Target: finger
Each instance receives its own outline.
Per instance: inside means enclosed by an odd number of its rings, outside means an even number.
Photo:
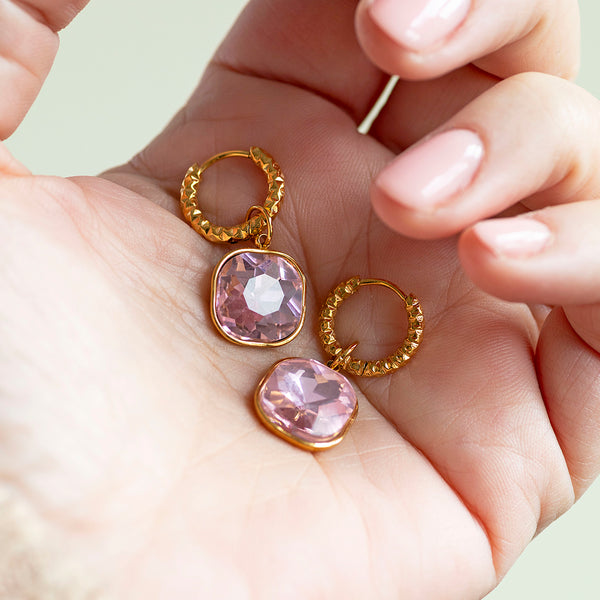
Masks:
[[[472,102],[430,136],[398,157],[380,172],[372,188],[372,204],[384,222],[394,229],[409,236],[427,239],[451,235],[480,220],[494,215],[521,201],[529,209],[594,197],[600,186],[597,166],[600,157],[597,139],[599,104],[597,100],[572,84],[550,76],[528,73],[505,80]]]
[[[88,0],[33,0],[22,2],[3,0],[0,4],[0,87],[0,140],[6,139],[16,128],[26,114],[38,93],[49,71],[58,48],[57,31],[68,24],[85,4]]]
[[[600,239],[600,200],[593,200],[547,208],[524,216],[480,222],[462,235],[459,247],[462,262],[468,274],[479,286],[493,294],[510,300],[565,305],[552,311],[542,327],[537,349],[538,371],[547,411],[567,464],[576,497],[580,496],[600,472],[600,444],[597,433],[600,428]]]
[[[404,79],[430,79],[472,62],[490,73],[502,78],[526,71],[538,71],[573,79],[577,71],[579,62],[579,16],[577,3],[573,0],[507,0],[500,6],[493,0],[362,0],[357,11],[357,32],[363,47],[374,63],[387,72],[398,74]]]
[[[477,285],[491,294],[512,301],[557,305],[591,304],[600,301],[600,201],[595,200],[551,207],[522,216],[489,220],[478,223],[462,235],[459,244],[459,251],[464,268]]]
[[[600,389],[600,305],[582,307],[557,308],[548,317],[541,331],[537,352],[539,376],[550,420],[567,462],[576,498],[580,496],[600,473]]]

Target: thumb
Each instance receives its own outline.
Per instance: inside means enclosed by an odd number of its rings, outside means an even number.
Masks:
[[[0,4],[0,140],[4,140],[13,133],[26,114],[36,97],[51,67],[58,48],[58,38],[57,31],[66,26],[85,5],[88,0],[32,0],[26,1],[9,0]]]

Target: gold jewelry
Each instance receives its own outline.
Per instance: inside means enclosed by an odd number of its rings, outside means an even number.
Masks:
[[[358,406],[356,395],[349,381],[338,371],[342,369],[355,375],[367,377],[388,375],[405,365],[414,355],[423,339],[424,316],[418,300],[411,294],[407,295],[390,282],[379,279],[364,279],[354,277],[337,286],[328,296],[319,316],[319,336],[326,352],[333,357],[326,365],[312,359],[288,358],[275,363],[261,380],[255,392],[255,407],[260,420],[275,434],[298,447],[312,451],[329,448],[339,443],[357,416]],[[408,318],[408,329],[407,336],[401,347],[384,359],[372,361],[353,359],[350,354],[358,346],[358,341],[344,349],[337,341],[334,330],[334,321],[339,305],[349,296],[368,285],[381,285],[395,292],[403,301]]]
[[[386,375],[392,373],[404,365],[416,351],[422,339],[424,318],[419,302],[412,294],[407,295],[394,285],[386,280],[376,279],[361,279],[357,277],[353,277],[335,288],[327,298],[320,314],[319,321],[320,328],[319,336],[324,348],[334,359],[327,364],[333,369],[342,368],[353,375],[369,377]],[[364,361],[350,358],[350,353],[358,344],[353,345],[344,351],[336,339],[334,328],[334,319],[340,304],[347,298],[359,290],[361,286],[378,285],[386,287],[394,292],[403,300],[408,318],[408,329],[406,338],[402,346],[384,359],[372,361]]]
[[[217,329],[226,339],[237,344],[252,346],[278,346],[288,343],[297,336],[304,322],[306,277],[297,262],[287,254],[269,250],[273,231],[273,220],[278,213],[285,194],[285,185],[281,168],[267,152],[257,147],[251,147],[249,151],[228,151],[213,156],[201,165],[195,164],[189,168],[181,186],[181,206],[184,217],[195,230],[211,242],[232,243],[253,239],[257,248],[237,250],[225,255],[214,269],[211,288],[211,317]],[[263,206],[254,205],[249,208],[244,222],[231,227],[224,227],[213,224],[204,215],[198,203],[198,186],[205,170],[220,160],[231,157],[248,158],[267,175],[268,193]]]

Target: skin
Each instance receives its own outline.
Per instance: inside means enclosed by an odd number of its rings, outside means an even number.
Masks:
[[[208,67],[193,97],[161,134],[132,161],[99,177],[64,179],[34,176],[0,145],[0,336],[0,473],[3,513],[0,561],[5,572],[3,598],[27,592],[34,597],[197,598],[480,598],[495,586],[530,540],[574,503],[594,479],[600,466],[600,330],[598,162],[597,101],[570,83],[578,61],[577,3],[519,0],[520,9],[495,20],[496,2],[479,0],[457,31],[432,49],[415,55],[397,44],[370,19],[367,2],[252,1]],[[215,332],[208,311],[210,273],[226,250],[201,239],[180,217],[177,194],[186,167],[219,151],[264,146],[283,167],[288,189],[271,247],[295,256],[308,276],[307,325],[292,345],[263,351],[230,345]],[[381,379],[352,379],[361,403],[358,419],[340,446],[317,455],[304,452],[267,433],[251,411],[253,389],[271,363],[286,356],[324,357],[315,334],[317,308],[333,286],[354,274],[386,278],[420,297],[426,316],[425,342],[415,358],[400,373]],[[397,153],[435,131],[465,127],[479,134],[485,145],[485,161],[472,184],[437,211],[408,210],[379,189],[377,175]],[[83,6],[57,0],[0,4],[0,25],[31,43],[0,43],[0,110],[2,139],[14,131],[42,84],[56,50],[56,33]],[[340,338],[360,339],[363,356],[383,356],[404,338],[397,303],[384,292],[368,290],[349,301],[339,324]],[[237,222],[264,192],[264,179],[252,165],[234,160],[213,167],[202,184],[202,205],[218,223]],[[526,212],[550,225],[554,235],[548,253],[522,259],[501,257],[481,241],[476,224],[499,213],[514,219]],[[387,81],[389,71],[402,79],[367,137],[355,131]],[[22,573],[10,569],[11,563],[32,565]]]

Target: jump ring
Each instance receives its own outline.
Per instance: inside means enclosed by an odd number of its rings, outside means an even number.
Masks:
[[[270,245],[272,239],[273,227],[271,217],[263,206],[253,205],[248,210],[246,214],[246,220],[250,220],[250,215],[254,212],[259,212],[262,216],[267,229],[266,233],[261,233],[255,237],[255,243],[259,249],[267,249]]]

